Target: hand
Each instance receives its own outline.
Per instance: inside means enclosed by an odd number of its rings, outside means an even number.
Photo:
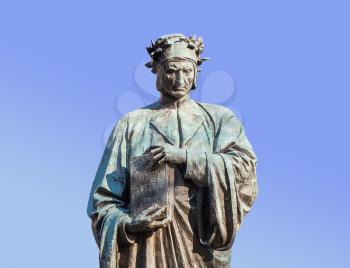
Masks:
[[[160,146],[152,146],[147,149],[144,153],[144,154],[148,155],[149,159],[148,163],[147,168],[154,169],[158,166],[157,165],[164,163],[162,162],[167,162],[179,164],[187,162],[186,161],[186,150],[169,144],[164,144]]]
[[[167,207],[159,208],[159,206],[154,205],[144,211],[134,219],[130,222],[125,223],[125,228],[127,232],[132,233],[147,232],[151,232],[157,230],[157,229],[166,227],[170,222],[171,221],[171,217],[166,217],[167,213]]]

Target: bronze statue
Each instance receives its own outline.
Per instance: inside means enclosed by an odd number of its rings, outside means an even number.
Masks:
[[[237,231],[244,217],[249,211],[256,197],[257,192],[256,173],[256,157],[241,124],[232,111],[222,106],[195,102],[190,99],[189,92],[196,87],[196,78],[199,66],[206,59],[200,58],[203,48],[202,38],[188,37],[181,34],[171,34],[160,38],[147,49],[152,59],[147,65],[157,76],[156,86],[161,95],[159,101],[126,114],[118,123],[111,134],[100,164],[92,188],[88,208],[88,214],[92,221],[93,232],[100,251],[100,267],[106,268],[127,267],[167,268],[178,267],[229,267],[230,263],[231,248]],[[141,161],[137,157],[142,158],[143,165],[135,166]]]

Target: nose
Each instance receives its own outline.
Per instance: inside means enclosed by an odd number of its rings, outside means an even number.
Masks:
[[[180,71],[177,73],[176,80],[176,84],[179,85],[183,85],[184,83],[184,75],[182,71]]]

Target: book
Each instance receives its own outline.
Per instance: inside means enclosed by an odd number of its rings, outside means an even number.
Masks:
[[[130,182],[130,216],[135,217],[153,205],[159,205],[160,208],[166,206],[168,207],[167,212],[167,216],[171,216],[173,212],[174,202],[174,165],[167,163],[163,163],[157,166],[156,170],[152,170],[145,168],[148,162],[146,154],[141,156],[131,157],[129,162]]]

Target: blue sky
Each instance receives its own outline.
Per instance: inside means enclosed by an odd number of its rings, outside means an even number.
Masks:
[[[89,192],[104,146],[104,138],[121,114],[156,99],[153,74],[141,66],[148,58],[145,48],[152,40],[164,34],[179,32],[202,35],[205,43],[205,55],[212,60],[204,63],[194,95],[194,99],[222,104],[234,110],[243,121],[246,131],[259,159],[258,167],[259,197],[237,236],[233,251],[232,267],[245,268],[346,267],[350,265],[348,244],[350,220],[348,202],[350,182],[349,167],[349,124],[350,70],[349,2],[337,0],[252,1],[178,2],[94,1],[21,1],[14,0],[0,2],[0,164],[0,201],[3,206],[0,228],[0,267],[98,267],[98,255],[86,211]]]

